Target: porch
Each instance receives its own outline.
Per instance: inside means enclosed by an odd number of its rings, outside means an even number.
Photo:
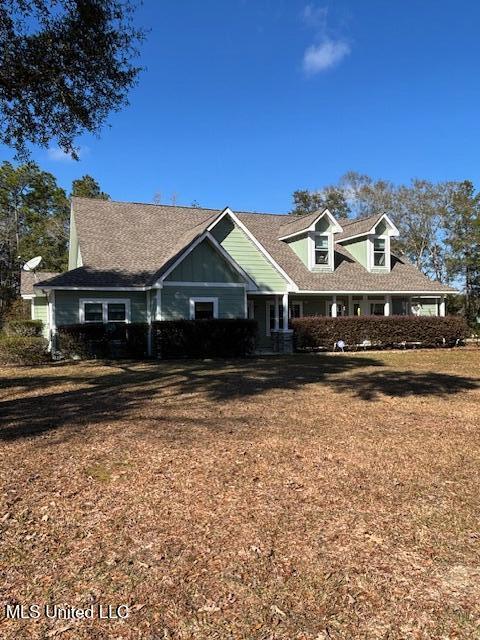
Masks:
[[[445,316],[445,295],[365,294],[325,294],[321,295],[306,293],[265,294],[249,293],[247,299],[248,317],[257,320],[259,329],[258,334],[260,348],[268,348],[271,344],[271,335],[278,332],[289,332],[289,319],[310,316],[338,317],[343,316],[379,316],[404,315]],[[283,321],[288,318],[287,322]]]

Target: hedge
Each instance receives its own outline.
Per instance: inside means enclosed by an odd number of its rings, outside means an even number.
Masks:
[[[50,360],[50,356],[47,352],[48,343],[43,337],[21,336],[17,335],[13,336],[2,335],[0,338],[0,365],[34,365],[44,363]]]
[[[438,317],[434,316],[386,316],[342,317],[337,318],[315,316],[295,319],[290,322],[294,331],[294,343],[297,350],[325,348],[332,349],[338,340],[343,340],[349,350],[357,348],[367,341],[373,346],[388,348],[410,343],[418,343],[423,347],[453,346],[468,337],[469,329],[464,318],[457,316]]]
[[[176,358],[187,357],[194,358],[217,357],[223,358],[234,357],[244,357],[254,352],[257,330],[257,324],[256,320],[238,319],[212,319],[210,320],[189,320],[157,321],[153,323],[154,346],[157,357],[164,358]]]
[[[42,335],[43,323],[41,320],[35,320],[17,319],[15,320],[9,320],[5,326],[5,333],[10,336],[18,335],[19,336],[24,336],[37,337]]]
[[[65,358],[142,358],[147,356],[148,346],[148,325],[144,323],[110,323],[106,324],[100,323],[89,323],[87,324],[64,325],[57,328],[56,350]]]

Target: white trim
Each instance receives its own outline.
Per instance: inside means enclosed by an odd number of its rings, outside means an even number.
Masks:
[[[385,294],[384,309],[384,315],[386,316],[390,316],[391,314],[392,306],[392,302],[391,295],[387,294],[386,296]]]
[[[391,233],[387,234],[390,236],[398,237],[400,234],[399,230],[394,223],[390,219],[387,214],[383,214],[375,223],[370,230],[360,233],[355,234],[336,240],[336,242],[340,243],[361,237],[371,235],[375,233],[375,229],[380,222],[385,219],[391,227]]]
[[[443,293],[424,291],[403,291],[381,290],[370,291],[360,290],[298,290],[297,294],[320,294],[324,295],[341,294],[362,295],[365,294],[369,295],[386,294],[390,294],[394,296],[411,295],[422,295],[426,297],[440,297],[443,295],[450,295],[456,292]]]
[[[310,271],[322,273],[323,272],[332,272],[334,269],[334,240],[332,232],[321,232],[309,231],[307,239],[308,267]],[[315,238],[318,236],[323,236],[327,237],[328,243],[328,263],[325,265],[317,265],[315,259],[316,246],[315,245]]]
[[[152,288],[151,286],[133,287],[120,287],[112,286],[108,287],[82,286],[68,286],[46,285],[33,285],[43,290],[57,290],[80,291],[116,291],[120,292],[127,291],[137,291],[142,292]]]
[[[440,301],[438,308],[438,312],[436,313],[442,317],[446,316],[445,297],[446,296],[442,295]]]
[[[288,297],[288,293],[285,293],[282,298],[283,316],[283,332],[288,331],[289,306],[288,303],[289,302]]]
[[[309,231],[315,231],[315,227],[319,220],[325,215],[329,218],[331,223],[333,227],[332,233],[339,233],[343,231],[343,229],[336,220],[331,213],[328,208],[325,208],[312,223],[308,226],[300,230],[284,236],[279,237],[279,240],[286,240],[293,237],[304,234]]]
[[[34,295],[33,297],[32,295],[30,305],[31,303],[31,310],[30,308],[31,314],[31,319],[34,320],[35,320],[35,314],[34,299]]]
[[[234,223],[243,231],[256,247],[267,259],[295,290],[298,288],[294,281],[291,278],[274,259],[270,254],[256,238],[252,233],[238,218],[231,210],[229,207],[226,207],[222,213],[207,229],[209,233],[220,221],[226,215],[230,216]]]
[[[131,322],[131,301],[127,298],[110,298],[110,299],[94,298],[82,299],[79,299],[79,323],[84,324],[92,323],[98,321],[89,321],[85,320],[85,310],[84,308],[85,304],[102,304],[102,322],[105,324],[109,322],[117,322],[121,323],[123,322],[127,324]],[[125,304],[125,321],[108,321],[108,304]]]
[[[232,287],[241,287],[246,288],[246,283],[237,283],[215,282],[206,282],[202,281],[197,282],[179,281],[167,281],[163,282],[163,286],[172,286],[183,287],[181,286],[190,287],[223,287],[227,288]]]
[[[37,296],[34,294],[21,294],[22,299],[29,300],[31,300]]]
[[[367,237],[367,269],[371,272],[391,272],[391,259],[390,236],[386,235],[372,235]],[[385,252],[385,266],[375,265],[374,262],[374,257],[375,253],[374,244],[375,239],[379,239],[384,240],[385,244],[384,254]]]
[[[195,302],[209,302],[213,303],[213,316],[215,319],[218,318],[218,297],[189,297],[189,305],[190,319],[193,320],[195,319]]]
[[[233,258],[209,232],[207,229],[190,244],[186,249],[182,250],[179,256],[161,276],[156,284],[165,283],[165,280],[168,276],[199,244],[205,240],[208,240],[217,251],[230,265],[245,281],[251,288],[255,289],[258,287],[254,281]]]
[[[158,322],[162,320],[161,299],[161,294],[162,290],[159,286],[156,290],[156,307],[155,318]]]

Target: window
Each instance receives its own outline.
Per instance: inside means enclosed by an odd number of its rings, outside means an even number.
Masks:
[[[385,306],[384,302],[374,302],[370,303],[370,315],[377,316],[383,316],[385,313]]]
[[[303,317],[303,304],[302,300],[297,302],[292,302],[290,308],[290,318],[294,319],[295,318],[299,318]]]
[[[190,303],[190,319],[201,320],[206,320],[216,318],[218,317],[218,298],[194,297],[196,298],[190,298],[189,305]]]
[[[337,317],[339,317],[347,315],[347,310],[346,306],[342,300],[337,300],[336,304],[337,306],[337,312],[336,310]],[[333,301],[328,303],[328,314],[331,318],[332,316],[332,308],[334,303],[333,302]]]
[[[126,318],[126,305],[123,303],[108,303],[107,308],[107,314],[108,322],[125,322]]]
[[[329,239],[327,235],[315,235],[315,265],[322,266],[329,266]]]
[[[102,303],[85,303],[84,308],[84,322],[103,322],[103,310]]]
[[[79,303],[79,319],[80,323],[99,322],[101,323],[114,322],[130,323],[130,300],[126,299],[93,299],[87,300],[81,299]]]
[[[374,254],[374,259],[373,261],[374,267],[386,267],[386,242],[385,238],[374,238],[373,244]]]
[[[267,302],[266,305],[267,314],[266,333],[267,336],[271,335],[271,332],[275,330],[275,306],[276,306],[274,302]],[[280,302],[278,305],[278,314],[279,322],[278,326],[279,330],[283,330],[283,304]]]

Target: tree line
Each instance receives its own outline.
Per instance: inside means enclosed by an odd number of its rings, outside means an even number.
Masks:
[[[17,166],[5,161],[0,166],[0,315],[7,309],[11,302],[19,296],[21,267],[28,259],[40,254],[43,259],[40,269],[47,271],[65,271],[68,263],[68,252],[70,197],[75,196],[109,199],[108,194],[104,193],[95,179],[87,175],[73,181],[70,194],[58,185],[55,177],[50,173],[41,170],[39,166],[32,162]]]
[[[440,282],[453,285],[464,292],[455,303],[472,324],[480,314],[480,194],[469,180],[459,181],[433,182],[415,178],[407,185],[398,185],[386,180],[374,180],[369,176],[352,171],[345,174],[338,182],[316,190],[298,190],[293,193],[293,204],[292,215],[306,214],[326,207],[338,218],[360,218],[365,216],[386,213],[400,229],[400,236],[392,245],[393,250],[403,255],[428,276]]]

